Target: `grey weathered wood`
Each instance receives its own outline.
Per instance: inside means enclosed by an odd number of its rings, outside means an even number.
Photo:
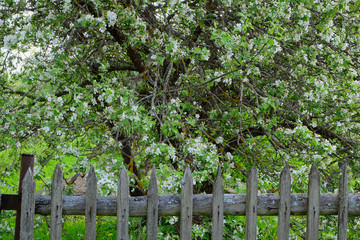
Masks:
[[[155,168],[151,175],[148,197],[129,197],[129,185],[125,167],[119,177],[118,197],[97,197],[97,182],[94,168],[91,167],[87,181],[87,192],[86,197],[72,196],[62,196],[62,174],[58,164],[54,172],[52,183],[52,197],[46,196],[35,196],[35,184],[30,168],[26,173],[23,182],[21,225],[20,239],[33,239],[34,213],[47,215],[51,212],[51,223],[60,223],[59,231],[51,229],[51,239],[61,239],[61,204],[63,203],[63,215],[86,215],[86,222],[85,239],[95,239],[96,229],[96,215],[112,216],[117,213],[126,225],[123,229],[128,229],[128,216],[148,216],[148,239],[155,239],[157,235],[157,222],[158,214],[172,216],[180,214],[181,239],[191,239],[192,215],[212,215],[215,222],[220,223],[212,225],[213,239],[222,239],[222,221],[223,215],[246,215],[246,226],[245,235],[246,239],[256,239],[256,215],[267,216],[279,215],[279,239],[288,239],[289,226],[283,226],[289,223],[290,214],[297,215],[308,215],[306,239],[318,239],[319,223],[319,215],[339,215],[338,225],[339,229],[338,239],[346,239],[347,221],[348,216],[360,216],[360,193],[348,194],[348,178],[345,164],[341,170],[339,194],[320,194],[320,175],[314,162],[309,177],[308,194],[290,194],[291,183],[288,163],[281,174],[280,187],[280,194],[261,194],[257,197],[257,169],[253,166],[248,174],[247,185],[247,194],[223,194],[221,170],[219,166],[213,195],[192,195],[192,180],[190,168],[187,166],[182,182],[182,195],[168,195],[158,196]],[[118,239],[129,239],[124,237],[118,234]],[[56,224],[52,224],[51,228],[56,228]],[[0,207],[1,205],[1,193],[0,195]],[[56,233],[60,232],[60,236]]]
[[[245,239],[247,240],[251,240],[256,239],[257,231],[257,190],[258,172],[257,170],[253,165],[248,173],[246,187],[246,214],[245,235]]]
[[[153,167],[151,175],[150,180],[147,196],[147,238],[148,240],[152,240],[157,239],[158,216],[158,202],[159,204],[158,195],[158,189],[155,170],[155,167]]]
[[[23,180],[22,185],[21,209],[21,213],[20,222],[21,226],[20,231],[20,239],[23,240],[29,240],[33,239],[34,229],[34,225],[35,203],[35,184],[32,173],[31,169],[29,168]]]
[[[90,169],[87,179],[86,186],[86,193],[85,214],[85,239],[88,240],[95,240],[96,238],[96,225],[97,203],[97,180],[94,168],[95,167],[91,166]]]
[[[212,212],[212,239],[215,240],[219,240],[223,239],[223,231],[224,209],[224,192],[222,184],[222,176],[220,164],[217,169],[217,172],[216,179],[213,191]]]
[[[188,240],[192,238],[192,226],[193,204],[193,185],[190,167],[188,166],[187,166],[183,177],[181,183],[182,187],[181,188],[181,192],[180,221],[180,239],[183,240]]]
[[[348,188],[347,164],[344,164],[340,170],[339,192],[338,197],[339,195],[339,204],[338,225],[338,240],[346,240],[347,238],[347,231],[348,211],[348,197],[349,193]]]
[[[278,194],[269,193],[271,194],[258,194],[258,201],[257,212],[258,216],[278,216],[280,198]],[[246,194],[224,194],[224,215],[243,216],[245,215]],[[179,216],[181,199],[179,195],[159,195],[159,216]],[[84,215],[85,211],[85,196],[63,196],[63,215]],[[211,216],[212,212],[212,194],[197,194],[193,196],[193,216]],[[338,199],[338,194],[332,193],[320,194],[320,215],[338,215],[338,210],[339,206]],[[104,197],[99,196],[97,199],[97,216],[116,216],[117,210],[116,197],[108,196]],[[147,213],[147,198],[143,196],[129,197],[129,217],[146,217]],[[291,194],[291,215],[303,216],[307,214],[308,194]],[[36,214],[46,215],[50,215],[50,203],[51,197],[43,195],[36,195]],[[360,193],[349,193],[349,197],[348,216],[360,216]]]
[[[129,238],[128,228],[129,220],[129,181],[128,177],[127,172],[124,166],[122,166],[122,169],[120,173],[118,178],[118,182],[117,203],[117,211],[116,209],[117,215],[117,240],[128,240]],[[99,207],[100,203],[98,206],[98,212],[100,211]]]
[[[308,193],[309,197],[308,199],[307,220],[307,224],[306,239],[309,240],[318,240],[319,226],[320,204],[320,175],[318,171],[315,163],[313,163],[311,167],[311,168],[309,176]]]
[[[32,154],[21,153],[21,162],[20,173],[19,182],[18,193],[21,197],[22,191],[22,183],[24,178],[26,174],[28,169],[30,168],[32,171],[33,173],[34,168],[34,164],[35,156]],[[17,210],[16,215],[15,229],[14,238],[15,240],[19,240],[20,239],[21,219],[21,207],[19,206]]]
[[[63,174],[61,169],[60,168],[59,164],[57,164],[54,171],[52,179],[51,188],[51,217],[50,236],[51,240],[59,240],[61,239],[62,227],[62,201],[63,179]]]
[[[287,162],[280,176],[280,187],[279,191],[280,199],[279,209],[278,220],[278,237],[277,239],[281,240],[285,240],[289,239],[290,221],[290,214],[291,208],[290,210],[291,202],[291,179],[289,165]]]

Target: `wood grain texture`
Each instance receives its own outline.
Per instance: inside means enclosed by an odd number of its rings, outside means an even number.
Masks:
[[[193,205],[193,184],[190,167],[188,166],[187,166],[182,180],[181,183],[182,187],[181,188],[181,192],[180,221],[180,239],[183,240],[188,240],[192,238],[192,227]]]
[[[149,240],[153,240],[157,239],[158,216],[158,206],[159,202],[158,197],[158,189],[155,170],[155,167],[153,167],[150,179],[149,187],[147,195],[147,239]]]
[[[20,240],[29,240],[33,239],[34,231],[34,224],[35,202],[35,184],[32,172],[30,168],[29,168],[26,173],[24,179],[23,177],[22,186],[21,209],[20,224],[21,228],[20,229]]]
[[[348,196],[349,194],[348,185],[347,164],[344,164],[340,170],[339,189],[339,195],[338,193],[339,199],[339,203],[338,224],[338,235],[337,239],[340,240],[346,240],[347,238],[347,231],[348,211],[348,203],[349,205]]]
[[[279,209],[278,220],[278,237],[277,239],[281,240],[285,240],[289,239],[290,224],[291,202],[291,179],[289,165],[287,162],[280,176],[280,187],[279,191],[280,199]]]
[[[52,178],[51,189],[51,218],[50,235],[50,239],[53,240],[59,240],[61,239],[62,229],[62,201],[63,179],[63,174],[61,169],[60,168],[59,164],[57,164],[54,171]]]
[[[86,187],[86,192],[85,213],[85,239],[88,240],[95,240],[96,238],[96,226],[97,204],[97,179],[93,165],[92,167],[91,165],[90,170],[87,178]]]
[[[307,222],[306,239],[309,240],[317,240],[318,238],[319,230],[319,226],[320,204],[320,175],[318,171],[315,163],[313,163],[310,172],[309,177],[308,192],[309,196],[308,200],[307,217]]]
[[[27,172],[22,183],[23,189],[22,202],[20,239],[33,239],[34,214],[51,215],[51,223],[50,233],[51,239],[61,239],[61,225],[62,215],[85,215],[85,239],[95,239],[96,233],[96,216],[118,216],[117,226],[118,230],[117,239],[128,239],[128,225],[129,217],[140,217],[147,216],[147,239],[157,239],[157,232],[158,216],[180,216],[180,239],[191,239],[192,231],[192,215],[213,216],[212,239],[223,239],[223,215],[246,215],[245,239],[256,239],[257,229],[257,216],[271,216],[278,215],[279,220],[278,233],[278,239],[289,239],[289,231],[290,215],[307,215],[307,226],[306,239],[318,239],[320,215],[339,215],[338,222],[339,233],[337,238],[346,240],[347,222],[348,216],[360,216],[360,193],[348,193],[348,187],[347,164],[343,166],[340,171],[339,194],[320,194],[320,175],[314,162],[309,175],[308,194],[290,194],[291,182],[289,164],[285,165],[280,177],[280,194],[257,194],[257,182],[258,178],[257,169],[253,166],[250,170],[247,177],[247,194],[225,194],[222,186],[221,169],[219,165],[212,195],[208,194],[193,195],[193,183],[190,169],[187,165],[182,181],[182,190],[181,195],[158,195],[158,188],[154,167],[152,170],[148,192],[147,196],[135,197],[129,197],[129,180],[124,166],[119,174],[118,197],[97,197],[97,181],[94,169],[92,165],[87,178],[86,191],[86,196],[62,196],[62,184],[63,174],[58,164],[54,170],[52,182],[51,196],[35,196],[35,183],[30,168]]]
[[[278,194],[258,194],[257,216],[278,216],[280,198]],[[245,216],[245,212],[246,194],[224,194],[224,215]],[[180,195],[159,195],[159,216],[179,216],[181,200]],[[85,196],[63,196],[63,215],[85,215]],[[197,194],[193,196],[193,216],[211,216],[212,212],[212,194]],[[338,215],[339,203],[338,198],[338,194],[332,193],[320,194],[320,215]],[[116,197],[105,196],[107,197],[99,196],[97,199],[97,216],[116,216],[117,203],[116,202]],[[147,213],[147,196],[141,196],[139,197],[129,197],[129,217],[146,217]],[[291,215],[303,216],[307,214],[308,194],[291,194]],[[37,195],[35,199],[36,203],[35,214],[50,215],[50,207],[51,197],[44,195]],[[360,193],[349,193],[348,208],[348,216],[360,216]]]
[[[116,202],[117,202],[116,206],[117,224],[117,240],[128,240],[129,238],[128,228],[129,220],[129,181],[126,169],[123,165],[122,168],[118,178],[118,186]],[[97,209],[98,213],[102,210],[100,210],[101,205],[99,204]],[[109,206],[114,206],[110,202]]]
[[[253,165],[248,173],[246,187],[246,213],[245,234],[245,239],[248,240],[252,240],[256,239],[257,233],[257,190],[258,172],[257,170]]]
[[[212,212],[212,239],[215,240],[221,240],[223,239],[223,235],[224,213],[224,192],[222,184],[222,171],[220,165],[219,165],[217,169],[217,172],[216,179],[213,191]]]

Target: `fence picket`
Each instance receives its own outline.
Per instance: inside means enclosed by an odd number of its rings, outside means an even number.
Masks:
[[[256,239],[257,231],[257,190],[258,172],[255,166],[254,167],[253,165],[248,173],[246,187],[246,214],[245,235],[245,239],[247,240],[251,240]]]
[[[220,165],[219,165],[217,169],[217,172],[216,179],[213,191],[212,208],[212,239],[215,240],[222,240],[223,238],[223,231],[224,209],[224,192],[222,184],[222,171]]]
[[[126,170],[124,166],[122,166],[122,169],[119,175],[118,180],[117,204],[117,240],[128,240],[129,238],[128,230],[129,218],[129,181],[128,176]]]
[[[63,179],[63,174],[59,164],[57,164],[54,171],[52,179],[51,188],[51,217],[50,236],[51,240],[59,240],[61,239],[62,227],[62,193],[63,187],[62,183]]]
[[[290,215],[307,215],[307,225],[306,240],[318,239],[319,233],[319,215],[338,215],[338,239],[346,240],[348,215],[360,216],[360,193],[349,193],[348,185],[347,164],[343,165],[340,170],[339,194],[330,193],[320,194],[320,174],[313,162],[309,175],[308,194],[291,194],[291,180],[289,166],[287,162],[280,176],[279,194],[257,194],[258,171],[253,165],[247,175],[246,194],[225,194],[222,185],[221,166],[218,166],[216,178],[212,194],[203,194],[193,195],[193,182],[190,167],[187,166],[181,181],[181,195],[158,195],[158,190],[155,167],[152,170],[147,196],[130,197],[129,190],[129,180],[124,165],[118,177],[118,192],[117,197],[97,197],[97,179],[92,165],[87,178],[86,189],[86,196],[62,196],[62,182],[63,176],[59,164],[55,168],[52,180],[51,196],[35,195],[35,183],[30,168],[27,172],[22,182],[21,211],[20,222],[21,220],[20,239],[33,239],[34,233],[34,214],[51,215],[51,222],[50,235],[51,239],[61,239],[62,221],[62,215],[85,215],[85,239],[96,239],[96,215],[111,216],[117,215],[117,240],[129,240],[129,216],[136,217],[142,217],[147,216],[147,239],[157,239],[158,216],[180,216],[180,239],[192,239],[192,223],[193,215],[212,216],[212,239],[223,239],[223,221],[224,215],[246,215],[245,239],[256,239],[257,231],[257,216],[273,216],[278,215],[278,239],[289,239]],[[8,194],[0,195],[0,209],[7,210],[16,210],[13,200],[18,198]]]
[[[183,240],[188,240],[192,238],[192,226],[193,204],[193,185],[190,167],[187,165],[184,175],[181,181],[181,198],[180,219],[180,239]]]
[[[95,167],[91,166],[90,169],[89,173],[87,177],[86,188],[86,195],[85,216],[85,239],[88,240],[95,240],[96,236],[96,218],[97,204],[96,200],[97,196],[97,180],[94,168]]]
[[[280,187],[279,191],[280,199],[279,207],[278,220],[278,237],[277,239],[281,240],[285,240],[289,239],[290,221],[290,216],[291,194],[291,179],[290,174],[289,165],[290,164],[286,163],[284,168],[281,173],[280,178]]]
[[[307,225],[306,240],[318,240],[319,226],[320,203],[320,175],[318,171],[315,163],[313,163],[310,170],[308,188],[308,198],[307,221]]]
[[[339,192],[338,196],[339,198],[339,202],[338,223],[338,240],[346,240],[347,238],[347,229],[348,209],[348,193],[349,195],[348,188],[348,181],[347,168],[347,164],[344,164],[340,170],[340,171]]]
[[[22,184],[21,210],[20,225],[21,226],[20,231],[20,240],[31,240],[33,239],[34,231],[34,225],[35,203],[35,183],[31,169],[29,168],[24,177]]]
[[[151,175],[150,180],[147,196],[147,239],[150,240],[157,239],[158,215],[158,206],[159,202],[158,197],[158,189],[155,170],[155,167],[153,167]]]

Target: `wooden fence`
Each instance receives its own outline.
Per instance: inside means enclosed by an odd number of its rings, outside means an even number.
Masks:
[[[338,215],[338,239],[346,239],[347,223],[348,215],[360,216],[360,193],[348,194],[348,180],[345,164],[340,173],[339,194],[330,193],[320,194],[320,175],[314,163],[309,174],[308,194],[290,194],[291,181],[289,167],[286,163],[280,177],[280,194],[257,194],[258,170],[253,166],[247,175],[246,194],[224,194],[220,166],[218,169],[213,194],[203,194],[193,195],[193,189],[191,171],[189,167],[186,168],[181,184],[181,195],[158,195],[158,191],[155,168],[152,171],[147,196],[135,197],[129,197],[129,182],[126,170],[123,166],[118,178],[118,192],[117,197],[103,197],[97,196],[97,180],[94,168],[91,167],[87,178],[86,191],[86,196],[62,196],[62,188],[63,174],[58,164],[53,174],[51,196],[35,195],[35,184],[30,167],[25,175],[22,186],[21,209],[21,220],[20,239],[33,239],[34,219],[34,214],[51,215],[51,224],[50,231],[51,239],[61,239],[63,215],[85,215],[85,239],[95,239],[96,233],[96,216],[117,216],[117,239],[128,239],[128,229],[129,217],[147,216],[147,239],[157,239],[157,232],[158,216],[180,216],[180,239],[191,240],[192,232],[192,215],[203,215],[212,216],[212,239],[223,239],[223,215],[246,215],[245,239],[256,239],[257,229],[257,216],[278,216],[278,239],[289,239],[290,215],[307,215],[306,239],[318,239],[319,225],[319,215]]]

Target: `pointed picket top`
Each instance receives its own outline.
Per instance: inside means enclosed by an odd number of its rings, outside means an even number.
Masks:
[[[33,174],[31,168],[28,168],[28,169],[23,180],[23,183],[28,182],[34,182]]]
[[[20,240],[22,240],[33,239],[34,231],[34,226],[35,204],[35,183],[31,169],[32,168],[29,168],[24,177],[22,183],[22,188],[21,207],[20,226],[21,224],[20,233]]]
[[[91,164],[90,168],[87,178],[86,186],[87,188],[93,186],[93,185],[97,185],[97,178],[95,172],[94,166],[92,165]],[[92,187],[91,189],[93,189]],[[97,192],[96,193],[97,195]]]
[[[119,175],[118,178],[117,202],[117,240],[128,240],[129,238],[128,228],[129,218],[129,180],[125,166],[123,165]]]
[[[191,239],[192,235],[192,226],[193,204],[193,182],[191,172],[189,165],[187,165],[184,175],[181,181],[181,192],[180,221],[180,239],[182,240],[186,240]]]
[[[346,240],[347,238],[347,231],[348,211],[348,196],[349,194],[348,185],[347,164],[346,162],[340,169],[339,190],[338,196],[339,200],[338,221],[338,240]]]
[[[212,212],[212,239],[217,240],[223,239],[223,230],[224,208],[224,190],[222,184],[222,170],[220,165],[219,163],[217,170],[217,172],[215,184],[213,190]]]
[[[254,165],[253,165],[248,173],[246,185],[246,214],[245,235],[245,239],[248,240],[252,239],[256,239],[257,233],[257,187],[258,175],[258,171]]]
[[[153,239],[157,239],[158,215],[158,206],[159,202],[158,197],[158,190],[157,181],[156,177],[155,166],[153,166],[151,175],[150,180],[147,196],[147,239],[151,240]]]
[[[63,174],[61,169],[59,163],[58,163],[55,168],[52,178],[51,191],[51,217],[50,236],[51,240],[54,239],[59,240],[61,239],[62,227],[62,201],[63,179]]]
[[[319,174],[318,169],[315,162],[313,162],[311,166],[310,173],[309,175],[314,174]]]
[[[86,196],[85,217],[85,239],[88,240],[95,240],[96,234],[96,216],[97,200],[96,202],[97,196],[97,180],[94,167],[92,166],[91,165],[89,173],[87,177],[86,188]]]
[[[150,176],[150,180],[149,187],[152,186],[150,187],[154,186],[157,186],[156,173],[155,165],[154,167],[153,165],[152,171]],[[156,187],[156,191],[157,193],[157,189]]]
[[[276,239],[282,240],[289,239],[290,221],[290,216],[291,208],[290,210],[291,200],[291,181],[290,170],[288,162],[286,162],[284,167],[280,175],[280,186],[279,190],[280,200],[279,206],[278,221],[278,238]]]
[[[191,166],[187,165],[185,170],[184,175],[181,182],[183,186],[185,184],[186,184],[188,179],[191,179],[192,181],[192,176],[191,172],[190,167]]]
[[[153,166],[151,175],[150,176],[150,180],[149,185],[148,196],[150,192],[152,194],[154,193],[158,193],[157,183],[156,174],[155,166]]]
[[[308,198],[307,221],[307,225],[306,240],[318,239],[319,230],[319,226],[320,204],[320,174],[318,170],[317,169],[315,162],[313,162],[310,172],[309,176],[308,193]]]

